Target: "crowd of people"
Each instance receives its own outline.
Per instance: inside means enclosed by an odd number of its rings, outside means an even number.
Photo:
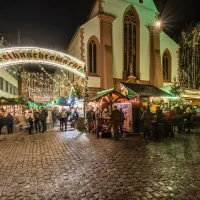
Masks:
[[[111,130],[110,130],[112,125],[113,129],[114,135],[115,140],[119,140],[121,134],[121,138],[123,135],[123,126],[122,128],[125,119],[124,116],[124,114],[120,108],[120,110],[116,107],[118,106],[114,106],[110,117],[107,110],[108,109],[104,109],[103,113],[98,107],[96,111],[95,112],[93,107],[90,108],[86,115],[88,122],[88,130],[89,134],[91,132],[97,136],[97,139],[99,139],[101,133],[109,134]],[[106,127],[102,126],[104,125],[108,125]],[[107,122],[110,121],[111,123]]]
[[[79,115],[77,110],[72,108],[68,110],[62,109],[59,113],[59,109],[56,107],[52,108],[48,109],[44,108],[40,109],[35,109],[29,110],[27,114],[24,114],[24,121],[23,125],[28,124],[28,130],[29,134],[33,134],[34,130],[37,134],[39,132],[43,133],[47,131],[47,125],[51,123],[52,124],[52,128],[56,126],[57,122],[60,121],[60,130],[63,131],[63,130],[67,131],[67,123],[70,122],[71,126],[75,128],[76,128],[78,123]],[[13,133],[13,128],[20,124],[20,121],[18,117],[14,116],[9,112],[4,111],[0,109],[0,134],[2,134],[2,130],[6,125],[7,129],[7,133]]]
[[[69,110],[64,109],[59,113],[60,129],[62,131],[67,131],[67,127],[68,123],[69,122],[71,126],[72,127],[76,129],[78,124],[79,116],[78,112],[77,110],[72,108],[73,109],[67,109]]]
[[[7,126],[7,130],[8,134],[14,133],[13,132],[13,127],[14,121],[14,117],[8,112],[6,116],[5,117],[1,111],[0,114],[0,134],[2,134],[2,128],[5,126]]]
[[[185,132],[190,133],[192,128],[196,125],[200,124],[200,115],[199,117],[195,106],[187,105],[180,106],[176,105],[171,107],[171,109],[163,109],[159,106],[156,107],[156,113],[151,112],[150,106],[145,107],[141,107],[139,120],[135,120],[136,125],[139,131],[144,133],[144,141],[149,141],[151,137],[157,138],[174,137],[174,132],[176,131],[179,133]],[[123,136],[123,127],[125,118],[122,109],[118,109],[117,106],[114,106],[111,115],[109,115],[106,109],[102,112],[98,107],[95,112],[92,106],[86,115],[88,122],[88,133],[92,132],[94,134],[99,138],[100,133],[104,134],[104,125],[107,125],[106,131],[108,134],[111,130],[111,126],[113,131],[115,140],[119,140],[120,136]],[[109,119],[110,124],[106,123],[107,119]]]
[[[144,133],[144,141],[149,140],[153,136],[157,138],[170,136],[174,138],[174,132],[176,131],[179,133],[185,132],[190,133],[192,128],[196,125],[200,124],[200,116],[198,111],[197,113],[197,107],[189,105],[184,105],[180,106],[176,105],[171,107],[171,109],[163,109],[159,106],[156,107],[156,113],[151,112],[150,106],[140,108],[140,116],[135,125],[135,126],[139,126],[138,131]],[[29,128],[28,130],[29,134],[33,134],[33,131],[43,133],[47,131],[47,124],[51,122],[53,128],[60,120],[60,131],[67,131],[69,122],[72,128],[77,129],[78,122],[79,118],[79,114],[77,110],[73,108],[69,109],[63,109],[59,111],[57,107],[49,109],[44,108],[42,109],[34,109],[28,112],[25,119],[28,124],[29,122]],[[86,115],[88,122],[88,133],[92,132],[94,134],[99,138],[100,134],[111,135],[111,128],[114,135],[115,140],[119,140],[120,137],[123,137],[123,127],[125,119],[122,109],[118,109],[117,106],[114,106],[111,114],[107,112],[109,111],[105,108],[102,112],[98,107],[95,112],[93,106],[87,111]],[[2,129],[5,125],[7,128],[7,133],[9,134],[13,133],[13,129],[14,125],[19,123],[19,120],[17,118],[13,117],[11,113],[7,112],[6,115],[0,109],[0,134],[2,134]]]
[[[186,132],[189,133],[191,132],[191,128],[195,126],[196,125],[200,124],[200,115],[199,118],[197,113],[196,108],[191,105],[181,105],[183,106],[175,105],[177,106],[172,106],[171,109],[166,109],[163,111],[160,106],[156,106],[156,113],[152,113],[150,110],[150,107],[143,107],[141,111],[141,123],[143,128],[142,129],[144,133],[144,140],[149,140],[151,135],[153,135],[157,138],[163,137],[167,137],[169,136],[174,137],[174,133],[177,129],[178,133]]]

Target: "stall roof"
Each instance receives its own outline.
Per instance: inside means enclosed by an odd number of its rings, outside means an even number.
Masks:
[[[120,83],[122,84],[133,91],[134,92],[140,96],[155,97],[171,97],[174,96],[170,94],[152,85],[138,84],[124,83]]]
[[[97,93],[98,94],[88,99],[88,101],[92,102],[91,101],[99,100],[99,99],[104,97],[105,96],[109,94],[114,94],[122,98],[128,99],[127,98],[126,96],[125,98],[125,96],[121,94],[114,90],[116,89],[112,88],[110,89],[101,91]]]
[[[159,88],[165,92],[167,92],[169,94],[173,95],[171,92],[171,85],[167,85],[169,86],[165,86],[161,88]]]
[[[107,95],[114,92],[114,88],[112,88],[110,89],[101,91],[96,94],[98,95],[92,96],[91,99],[90,97],[88,101],[94,101],[99,99],[106,95]]]

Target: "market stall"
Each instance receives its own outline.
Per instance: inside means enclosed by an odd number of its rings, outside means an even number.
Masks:
[[[191,105],[198,105],[196,106],[200,107],[200,90],[188,89],[182,89],[181,92],[181,97],[185,99],[185,101],[189,103]]]

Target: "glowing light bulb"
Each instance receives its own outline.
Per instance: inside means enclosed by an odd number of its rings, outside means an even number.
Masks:
[[[161,21],[157,20],[156,23],[156,27],[160,28],[161,26]]]

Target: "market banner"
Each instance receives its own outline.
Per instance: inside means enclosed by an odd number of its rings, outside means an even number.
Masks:
[[[65,69],[83,78],[85,78],[85,73],[84,69],[85,63],[69,55],[56,51],[43,48],[35,47],[15,47],[11,48],[8,48],[0,49],[0,68],[19,64],[30,63],[36,63],[45,64]]]

